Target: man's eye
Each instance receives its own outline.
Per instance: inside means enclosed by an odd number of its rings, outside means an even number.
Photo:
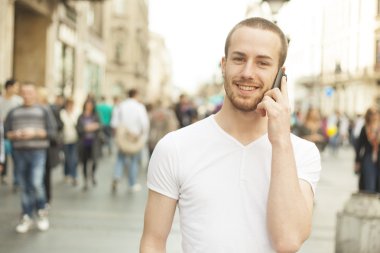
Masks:
[[[270,63],[266,62],[261,61],[257,63],[261,66],[268,66],[269,64]]]
[[[241,57],[234,57],[233,60],[235,62],[242,62],[245,60]]]

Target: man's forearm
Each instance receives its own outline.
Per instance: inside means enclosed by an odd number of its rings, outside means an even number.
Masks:
[[[311,224],[311,211],[308,207],[306,200],[301,190],[297,173],[293,150],[290,140],[286,145],[273,145],[272,150],[272,165],[271,180],[268,201],[268,208],[267,221],[269,233],[275,248],[279,252],[295,252],[301,245],[304,240],[309,236]]]
[[[144,235],[141,241],[140,249],[140,253],[166,253],[166,250],[164,245],[156,243],[148,242],[148,239],[144,238]]]

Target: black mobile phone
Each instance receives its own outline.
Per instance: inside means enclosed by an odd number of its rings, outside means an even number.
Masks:
[[[282,78],[284,75],[282,68],[280,68],[277,74],[273,84],[272,89],[274,88],[278,88],[281,89],[281,82]]]

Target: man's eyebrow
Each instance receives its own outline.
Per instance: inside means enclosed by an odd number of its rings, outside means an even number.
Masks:
[[[247,55],[243,53],[238,51],[234,51],[233,53],[232,51],[232,55],[235,55],[243,56]]]
[[[256,58],[262,59],[273,60],[273,58],[267,55],[257,55]]]
[[[257,55],[255,58],[262,59],[271,60],[272,62],[273,58],[268,55],[262,54],[261,55]],[[245,56],[246,56],[246,54],[242,52],[238,51],[234,51],[230,54],[232,55]]]

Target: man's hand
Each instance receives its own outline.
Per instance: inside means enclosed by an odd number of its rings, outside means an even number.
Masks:
[[[258,104],[257,108],[260,113],[264,116],[268,116],[268,135],[269,139],[272,144],[284,141],[284,137],[289,141],[290,131],[290,108],[287,87],[286,77],[284,76],[282,77],[281,90],[278,88],[271,89],[266,92],[262,101]]]
[[[27,140],[37,138],[45,138],[47,135],[46,131],[44,129],[26,128],[24,129],[22,129],[11,131],[10,130],[7,134],[7,138],[8,138],[12,140]]]

